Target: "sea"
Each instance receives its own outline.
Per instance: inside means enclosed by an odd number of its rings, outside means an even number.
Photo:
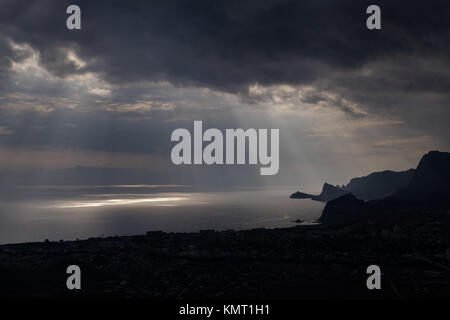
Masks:
[[[195,232],[201,230],[238,230],[258,228],[278,228],[291,227],[299,224],[298,220],[304,225],[314,224],[322,212],[325,204],[307,199],[290,199],[289,195],[297,190],[283,187],[275,188],[235,188],[201,187],[182,185],[132,185],[78,186],[24,186],[2,187],[0,194],[0,244],[43,241],[47,239],[51,241],[85,239],[92,237],[100,237],[144,234],[148,231],[183,232]]]

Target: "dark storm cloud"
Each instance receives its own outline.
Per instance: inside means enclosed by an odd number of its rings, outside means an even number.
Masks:
[[[414,55],[431,55],[440,53],[448,61],[450,35],[448,14],[450,10],[450,4],[445,1],[376,1],[382,8],[382,31],[370,31],[365,28],[366,8],[373,1],[146,1],[75,1],[82,8],[82,32],[69,32],[65,27],[65,8],[72,2],[62,1],[31,1],[3,0],[0,5],[0,33],[16,41],[28,43],[40,52],[42,63],[53,73],[60,76],[91,71],[99,72],[107,81],[118,83],[147,80],[167,80],[176,84],[212,87],[235,92],[252,83],[268,85],[281,83],[294,84],[309,83],[328,76],[333,72],[353,70],[371,61],[401,54]],[[68,60],[65,51],[68,47],[75,50],[84,61],[94,62],[77,71],[73,62]]]
[[[18,62],[22,61],[29,56],[24,52],[17,51],[12,49],[10,45],[5,38],[0,37],[0,90],[8,84],[8,73],[11,67],[13,62]]]
[[[281,174],[296,182],[295,172],[313,182],[334,177],[338,183],[343,176],[354,176],[355,159],[363,159],[362,170],[406,168],[398,156],[407,157],[414,165],[419,156],[430,148],[450,145],[448,125],[450,98],[450,3],[445,1],[363,1],[357,0],[261,1],[208,0],[198,1],[132,1],[0,0],[0,144],[10,147],[21,146],[46,149],[148,154],[164,157],[169,167],[164,173],[170,172],[170,133],[176,128],[192,128],[192,121],[202,119],[206,127],[225,128],[281,128]],[[82,31],[70,31],[65,28],[68,4],[78,4],[82,11]],[[375,3],[382,8],[382,30],[370,31],[366,28],[366,7]],[[220,174],[210,177],[205,173],[197,178],[215,180]],[[348,164],[347,170],[334,170],[340,160],[342,169]],[[242,174],[226,174],[232,181]],[[393,166],[385,160],[390,154]]]

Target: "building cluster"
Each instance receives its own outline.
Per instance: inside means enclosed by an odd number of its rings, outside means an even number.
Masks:
[[[152,230],[145,235],[98,238],[91,238],[86,240],[15,244],[0,246],[0,265],[2,284],[0,296],[24,296],[57,297],[76,294],[95,297],[146,298],[234,298],[239,297],[252,299],[313,298],[391,298],[450,297],[450,216],[431,213],[397,221],[365,221],[350,225],[336,226],[316,225],[277,229],[258,229],[239,231],[229,230],[225,231],[203,230],[196,233],[166,233]],[[81,292],[69,292],[65,286],[65,268],[72,264],[80,265],[83,275]],[[368,291],[365,284],[367,278],[366,269],[372,263],[381,267],[383,290]]]

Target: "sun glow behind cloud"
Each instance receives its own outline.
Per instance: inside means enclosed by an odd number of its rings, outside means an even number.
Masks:
[[[445,149],[445,143],[441,143],[442,136],[433,131],[437,125],[427,130],[425,121],[421,121],[424,114],[431,114],[430,101],[446,103],[446,64],[437,65],[425,56],[414,56],[406,60],[401,51],[398,58],[370,59],[343,69],[344,63],[333,67],[333,60],[304,57],[295,49],[283,59],[284,55],[253,56],[251,47],[240,48],[251,51],[246,60],[238,53],[230,56],[238,58],[222,66],[222,55],[215,56],[215,49],[211,47],[211,59],[196,58],[192,61],[184,61],[192,52],[187,50],[185,55],[157,54],[164,46],[152,48],[150,43],[132,38],[142,33],[125,29],[132,40],[127,46],[98,48],[98,44],[111,45],[108,37],[97,43],[60,39],[49,46],[11,34],[6,39],[12,52],[8,71],[9,91],[0,92],[0,110],[4,116],[0,125],[0,170],[61,169],[79,166],[119,168],[151,168],[162,176],[183,175],[167,163],[170,152],[170,131],[178,127],[190,128],[193,120],[203,120],[206,127],[229,128],[280,128],[281,150],[281,178],[257,183],[301,182],[326,179],[341,183],[348,177],[388,168],[405,169],[416,164],[419,156],[431,149]],[[424,84],[409,73],[414,62],[426,77]],[[199,183],[206,182],[207,169],[195,169],[194,180]],[[230,172],[216,171],[217,176],[209,178],[208,184],[224,180]],[[277,44],[265,41],[263,48],[277,48]],[[433,78],[442,79],[436,89],[431,86]],[[135,44],[144,44],[137,51],[132,50]],[[233,49],[234,46],[221,47],[219,51]],[[123,59],[128,51],[134,59]],[[425,93],[420,90],[426,83]],[[169,34],[163,38],[171,39]]]

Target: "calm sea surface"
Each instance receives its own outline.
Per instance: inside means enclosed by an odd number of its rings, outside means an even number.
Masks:
[[[203,189],[186,186],[154,186],[150,185],[134,186],[48,186],[3,188],[0,194],[0,243],[11,243],[62,239],[69,240],[100,236],[141,234],[151,230],[161,230],[169,232],[188,232],[209,229],[221,230],[228,229],[248,229],[260,227],[269,228],[294,226],[297,218],[309,223],[320,217],[324,204],[309,200],[289,199],[289,194],[296,190],[290,189],[264,190],[252,189],[241,190],[229,189]]]

